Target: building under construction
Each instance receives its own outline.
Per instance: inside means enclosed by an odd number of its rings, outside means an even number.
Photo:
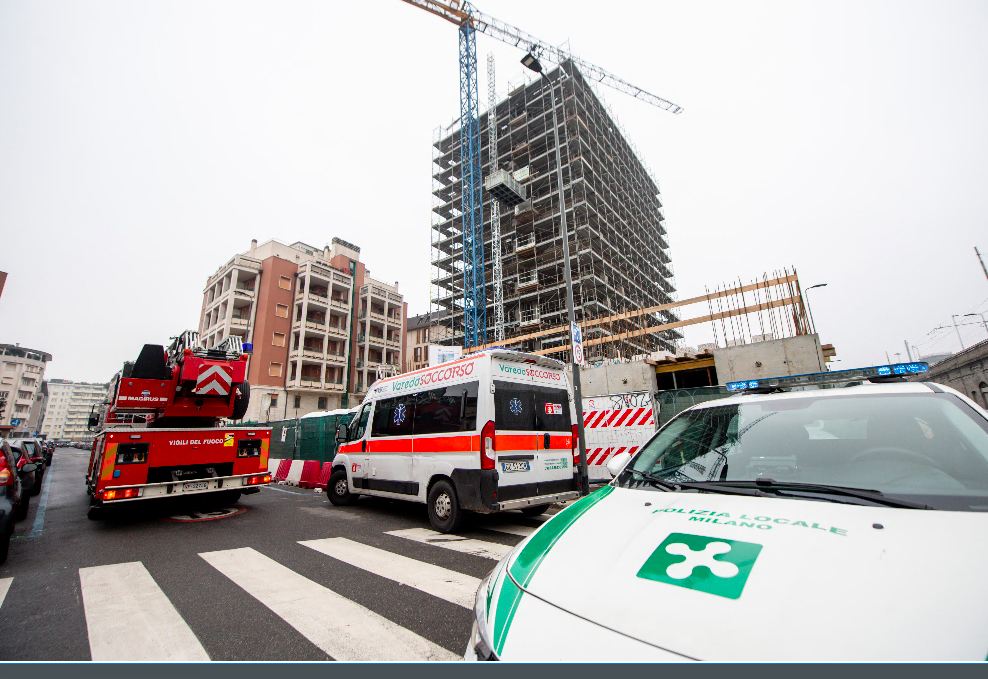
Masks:
[[[675,301],[675,284],[658,185],[608,110],[573,64],[569,61],[546,75],[555,92],[577,322],[619,315]],[[512,344],[513,348],[550,354],[556,358],[569,361],[565,283],[550,93],[543,78],[518,87],[496,105],[494,122],[485,113],[479,122],[483,164],[483,260],[475,262],[482,275],[485,308],[478,311],[486,320],[486,341],[476,345],[499,343],[496,301],[503,299],[503,340],[555,328],[559,331]],[[434,142],[431,312],[445,311],[451,344],[465,345],[463,228],[459,121],[438,131]],[[671,351],[680,334],[674,329],[642,334],[634,331],[676,321],[675,310],[663,310],[594,325],[586,330],[584,340],[604,340],[587,346],[587,359],[630,358],[660,350]],[[492,213],[499,215],[500,243],[495,243]],[[501,268],[502,294],[495,292],[495,265]]]

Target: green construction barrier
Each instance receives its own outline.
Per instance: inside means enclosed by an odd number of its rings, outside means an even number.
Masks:
[[[316,460],[320,462],[332,461],[337,451],[337,446],[335,438],[336,430],[339,424],[349,424],[353,414],[346,413],[338,415],[334,415],[278,421],[266,423],[271,429],[270,457],[278,459],[291,459]]]

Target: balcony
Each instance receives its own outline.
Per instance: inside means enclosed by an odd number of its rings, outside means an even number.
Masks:
[[[387,339],[386,344],[387,347],[395,349],[400,348],[400,341],[396,339]]]
[[[398,317],[388,316],[387,319],[387,323],[394,326],[401,327],[402,325],[402,319],[399,315]]]
[[[336,352],[329,352],[326,356],[326,360],[330,362],[341,364],[345,364],[346,360],[346,356],[344,353]]]
[[[519,273],[516,289],[518,290],[531,289],[537,287],[539,283],[539,280],[537,271]]]
[[[540,323],[540,312],[536,309],[530,310],[522,311],[519,324],[520,327],[525,327],[537,325]]]
[[[326,332],[328,327],[325,322],[321,322],[317,320],[307,319],[305,322],[304,327],[307,329],[315,330],[323,332]],[[293,330],[296,327],[293,323]],[[296,320],[296,325],[298,322]]]
[[[536,240],[534,234],[524,234],[517,237],[515,250],[519,255],[533,250],[536,244]]]
[[[384,336],[382,335],[359,333],[358,336],[358,343],[367,343],[384,346],[386,343]]]
[[[328,301],[332,307],[344,310],[349,310],[349,306],[346,300],[333,297]]]
[[[349,336],[348,330],[345,326],[339,325],[331,325],[333,324],[327,326],[327,331],[330,335],[345,339]]]

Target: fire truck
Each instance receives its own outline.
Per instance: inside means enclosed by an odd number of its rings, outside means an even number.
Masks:
[[[126,363],[111,381],[105,401],[90,414],[89,427],[96,432],[85,482],[90,499],[89,518],[98,519],[107,507],[155,498],[186,497],[200,494],[223,493],[222,498],[234,503],[243,494],[255,493],[272,478],[267,469],[271,429],[262,427],[227,426],[226,421],[242,419],[248,408],[250,389],[246,376],[251,346],[232,336],[210,350],[202,347],[196,331],[187,331],[175,338],[166,351],[163,345],[145,344],[136,361]]]

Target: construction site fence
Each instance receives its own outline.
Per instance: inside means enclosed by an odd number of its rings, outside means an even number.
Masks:
[[[655,398],[658,405],[658,416],[656,420],[656,428],[661,427],[681,412],[695,405],[709,401],[725,398],[731,395],[724,386],[711,386],[683,389],[664,390],[655,392]]]
[[[285,420],[263,423],[263,426],[271,427],[271,440],[269,456],[275,459],[286,459],[315,460],[321,463],[333,460],[337,451],[336,431],[339,424],[348,424],[353,414],[342,414],[317,417]]]

